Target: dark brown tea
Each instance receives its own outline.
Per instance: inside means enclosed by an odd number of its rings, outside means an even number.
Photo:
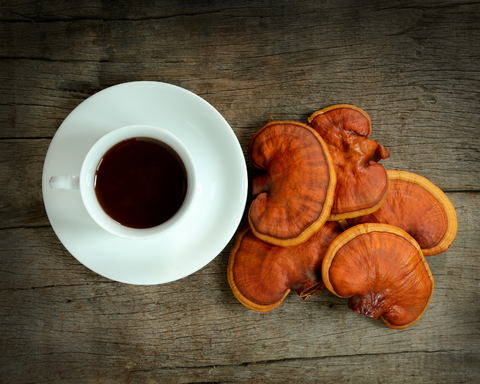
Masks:
[[[100,161],[96,171],[95,190],[98,201],[102,208],[112,219],[125,226],[139,229],[150,228],[161,224],[169,220],[180,208],[185,198],[187,187],[187,177],[184,164],[176,152],[164,143],[154,139],[139,137],[122,141],[108,150]]]

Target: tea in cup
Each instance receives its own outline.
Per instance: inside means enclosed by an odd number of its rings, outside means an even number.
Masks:
[[[167,130],[149,125],[131,125],[116,129],[99,139],[88,152],[82,164],[80,175],[54,176],[48,181],[52,189],[80,191],[81,196],[88,213],[96,223],[109,232],[118,236],[130,239],[145,239],[157,236],[166,232],[182,221],[193,204],[196,187],[196,174],[193,159],[185,145],[175,136]]]

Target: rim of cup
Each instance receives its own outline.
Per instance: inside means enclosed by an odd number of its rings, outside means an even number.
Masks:
[[[196,189],[196,174],[194,161],[186,146],[175,135],[163,128],[151,125],[139,124],[134,124],[115,129],[102,137],[91,147],[82,164],[80,175],[80,193],[86,209],[94,221],[105,230],[115,235],[129,239],[149,239],[165,233],[179,224],[185,217],[193,205]],[[146,137],[158,140],[170,146],[180,157],[185,167],[187,175],[187,189],[184,201],[179,210],[167,221],[154,227],[138,229],[122,225],[106,214],[97,199],[95,191],[95,183],[96,171],[101,160],[107,151],[118,143],[136,137]]]

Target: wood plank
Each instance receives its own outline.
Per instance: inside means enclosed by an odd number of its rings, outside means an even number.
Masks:
[[[376,354],[353,356],[332,356],[324,358],[281,360],[283,361],[253,362],[236,365],[219,365],[188,368],[158,368],[151,370],[145,370],[141,368],[143,357],[137,356],[132,358],[124,357],[120,359],[121,363],[114,366],[115,374],[105,367],[99,367],[94,364],[98,356],[91,356],[88,361],[93,363],[93,369],[87,368],[87,359],[82,362],[82,368],[70,360],[70,369],[56,374],[53,367],[42,378],[35,380],[35,383],[61,384],[66,383],[90,384],[94,383],[105,384],[124,382],[156,384],[165,383],[213,383],[236,382],[261,383],[291,383],[300,381],[304,383],[359,383],[386,382],[394,384],[407,383],[476,383],[479,373],[479,354],[451,352],[429,352],[427,353],[397,353],[388,355]],[[56,356],[61,361],[67,361],[69,356]],[[111,361],[105,361],[106,365],[111,366]],[[28,381],[14,381],[20,384]]]
[[[5,139],[0,141],[0,192],[2,196],[2,202],[0,206],[0,228],[6,228],[26,226],[42,226],[49,225],[44,206],[41,188],[43,167],[43,162],[50,143],[50,139],[20,140]],[[442,190],[480,190],[480,168],[477,162],[475,152],[480,153],[475,149],[472,153],[472,157],[467,157],[462,164],[455,160],[459,152],[451,151],[441,152],[443,157],[450,156],[445,163],[435,163],[427,153],[418,156],[423,160],[419,162],[412,154],[414,149],[422,150],[422,145],[412,146],[398,147],[399,153],[392,150],[391,158],[386,161],[384,165],[388,169],[394,168],[414,171],[436,183]],[[249,165],[248,170],[250,179],[262,173]],[[239,137],[245,152],[250,136],[244,135]],[[239,128],[234,128],[235,133],[239,132]],[[253,197],[249,196],[248,205]]]
[[[149,379],[175,382],[211,378],[222,381],[228,375],[239,380],[278,380],[281,372],[315,381],[320,371],[327,376],[325,380],[337,378],[341,382],[367,382],[380,366],[386,366],[379,377],[395,375],[409,363],[407,373],[396,378],[397,382],[406,382],[413,377],[423,382],[458,380],[467,381],[477,373],[480,336],[478,316],[480,261],[477,256],[480,245],[480,194],[454,193],[449,195],[457,210],[459,218],[459,233],[453,246],[446,253],[428,258],[435,281],[435,290],[430,306],[420,321],[406,330],[397,331],[387,328],[381,320],[373,320],[350,311],[344,301],[325,291],[305,302],[293,293],[274,311],[262,314],[248,310],[236,301],[226,280],[229,244],[224,252],[202,270],[182,280],[159,286],[132,286],[109,281],[84,268],[63,249],[50,228],[23,228],[0,231],[2,266],[0,273],[0,376],[8,382],[54,381],[59,383],[77,379],[79,383],[93,380],[111,382],[125,375],[139,382]],[[348,375],[358,371],[359,381]]]
[[[179,17],[192,18],[212,13],[250,17],[290,17],[295,18],[299,15],[320,17],[320,21],[340,21],[340,15],[346,14],[353,18],[362,12],[366,14],[374,12],[386,14],[395,13],[402,17],[398,12],[435,13],[440,11],[447,15],[462,13],[457,9],[467,9],[475,5],[479,2],[463,2],[448,0],[412,0],[398,4],[393,4],[379,0],[357,3],[351,3],[345,0],[335,1],[330,0],[320,3],[305,3],[300,7],[287,1],[280,1],[274,4],[264,0],[253,0],[246,3],[241,1],[201,1],[193,3],[188,1],[166,0],[159,3],[152,3],[147,1],[129,2],[104,5],[95,0],[84,0],[80,6],[73,6],[67,1],[58,0],[40,4],[34,0],[27,0],[20,2],[13,0],[4,0],[0,5],[0,21],[10,21],[14,22],[23,21],[72,21],[84,19],[119,20],[137,20],[171,18]],[[463,12],[466,17],[475,17],[468,12]],[[385,19],[383,23],[389,25],[389,20]]]
[[[380,131],[375,131],[375,135],[386,138],[382,141],[391,149],[392,157],[384,163],[387,168],[405,169],[415,171],[428,177],[442,188],[446,190],[479,189],[478,145],[479,137],[476,126],[472,129],[467,123],[452,131],[449,126],[437,126],[425,118],[426,125],[421,127],[421,137],[417,131],[417,126],[402,130],[400,136],[393,125],[387,125]],[[23,137],[29,131],[35,136],[44,134],[50,128],[48,135],[53,135],[57,126],[73,107],[100,88],[99,86],[91,88],[85,87],[89,79],[82,79],[72,87],[66,87],[63,92],[41,89],[40,81],[35,90],[28,89],[27,83],[32,84],[32,79],[25,75],[25,86],[28,90],[23,98],[17,95],[16,99],[26,100],[6,108],[16,111],[9,119],[12,124],[11,134]],[[245,110],[229,109],[225,107],[219,109],[229,120],[234,122],[233,128],[245,149],[250,136],[264,121],[258,121],[258,117],[246,115]],[[40,72],[53,70],[47,77],[53,76],[53,73],[62,73],[61,67],[51,68],[43,63],[36,65],[43,68]],[[7,161],[18,167],[17,158],[10,156],[10,151],[5,150],[1,153],[7,155]],[[221,105],[221,101],[211,93],[209,99],[215,105]],[[19,173],[16,168],[9,172],[10,177]],[[31,66],[27,65],[23,68],[26,74],[31,71]],[[235,98],[240,99],[245,97],[245,92],[240,92]],[[255,100],[247,109],[251,111],[255,109]],[[78,67],[70,73],[73,77],[75,72],[79,72]],[[9,135],[8,127],[2,131]],[[16,215],[17,218],[24,218],[24,215]],[[20,146],[18,152],[25,151]],[[252,128],[244,129],[245,124]],[[300,118],[297,113],[293,118]],[[474,114],[467,119],[474,119]],[[62,85],[57,84],[56,90]],[[29,173],[34,170],[29,167]],[[29,99],[28,95],[35,95]],[[30,60],[23,63],[29,64]],[[287,119],[292,117],[283,116]]]
[[[250,1],[247,8],[242,2],[235,1],[207,2],[200,1],[196,2],[168,0],[157,3],[140,1],[135,3],[129,2],[104,5],[94,0],[84,0],[80,6],[76,7],[66,1],[52,1],[40,4],[34,0],[20,2],[13,0],[4,0],[0,6],[0,21],[70,21],[82,19],[122,20],[140,20],[156,18],[191,17],[210,13],[233,12],[238,15],[252,16],[252,13],[258,17],[265,16],[274,12],[285,12],[296,9],[293,5],[286,9],[280,6],[274,6],[264,1]],[[307,3],[305,7],[310,8]]]

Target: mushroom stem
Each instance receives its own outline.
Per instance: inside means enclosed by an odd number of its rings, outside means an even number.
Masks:
[[[321,282],[317,282],[314,284],[309,286],[309,284],[303,284],[302,287],[297,289],[296,291],[300,297],[304,300],[308,300],[311,297],[315,295],[325,288],[324,282],[320,281]]]
[[[269,192],[271,187],[272,181],[270,176],[269,173],[265,173],[264,175],[257,177],[252,180],[252,192],[253,196],[256,196],[264,192]]]
[[[372,159],[373,161],[377,162],[383,159],[385,159],[389,158],[390,154],[388,150],[383,146],[379,144]]]
[[[358,295],[350,297],[348,301],[348,307],[354,311],[366,316],[376,319],[384,312],[384,309],[382,303],[385,300],[382,294],[371,291],[363,296],[358,296]]]
[[[340,219],[337,221],[341,228],[341,229],[345,231],[346,230],[350,228],[350,226],[347,221],[348,220],[342,219]]]

